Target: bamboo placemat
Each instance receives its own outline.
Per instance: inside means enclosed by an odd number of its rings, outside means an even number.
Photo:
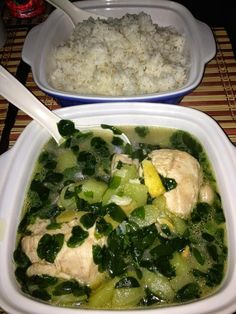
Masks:
[[[217,53],[214,59],[207,64],[202,82],[192,93],[182,99],[180,105],[197,109],[208,114],[218,122],[233,143],[236,144],[236,101],[235,97],[236,93],[236,62],[228,36],[224,28],[214,28],[213,30],[217,45]],[[14,76],[20,61],[22,48],[28,29],[27,27],[19,29],[10,28],[8,32],[8,39],[4,48],[0,50],[0,63],[8,69]],[[53,109],[58,108],[58,104],[54,99],[38,89],[33,80],[31,71],[27,80],[26,85],[48,108]],[[10,148],[14,144],[19,135],[25,127],[32,119],[19,110],[17,117],[16,122],[10,135]],[[0,135],[2,132],[8,107],[8,103],[2,98],[0,98]]]
[[[190,94],[182,99],[180,105],[197,109],[206,113],[218,122],[228,136],[231,141],[236,145],[236,101],[235,97],[236,93],[236,62],[228,36],[224,28],[213,28],[217,46],[217,53],[214,59],[209,62],[206,66],[204,76],[200,85]],[[15,75],[21,58],[21,52],[26,34],[27,36],[28,26],[15,28],[13,26],[8,29],[8,38],[5,46],[0,51],[0,63]],[[30,71],[25,85],[51,110],[59,107],[56,101],[38,89],[33,80],[31,71]],[[9,147],[12,147],[25,126],[32,120],[19,109],[15,124],[10,134],[10,143]],[[8,107],[8,102],[0,97],[0,135],[2,134]],[[0,307],[0,314],[5,314],[5,313]]]

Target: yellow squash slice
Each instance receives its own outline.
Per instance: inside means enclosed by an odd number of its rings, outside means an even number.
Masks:
[[[147,186],[149,194],[154,198],[159,196],[165,193],[165,188],[158,173],[156,169],[150,160],[143,160],[142,163],[144,178],[145,185]]]

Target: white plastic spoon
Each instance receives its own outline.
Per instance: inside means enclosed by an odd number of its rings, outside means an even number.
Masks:
[[[95,19],[97,18],[106,19],[106,17],[95,14],[79,8],[72,3],[68,0],[45,0],[49,3],[55,7],[60,9],[64,11],[70,18],[74,26],[80,22],[89,18],[89,17],[93,17]]]
[[[60,144],[65,140],[59,133],[57,125],[61,119],[61,118],[51,111],[42,103],[26,88],[12,75],[3,67],[0,64],[0,94],[11,103],[23,111],[39,123],[45,128],[46,128],[58,144]],[[82,126],[78,128],[89,130],[102,128],[98,125],[94,125],[92,126]],[[124,142],[130,144],[128,137],[123,133],[120,135],[118,135]]]

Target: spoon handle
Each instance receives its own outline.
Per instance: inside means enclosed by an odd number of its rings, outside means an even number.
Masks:
[[[70,18],[74,26],[80,22],[84,20],[90,18],[88,17],[99,18],[97,17],[106,18],[95,14],[88,12],[85,10],[83,10],[74,5],[73,3],[68,0],[45,0],[49,3],[55,7],[60,9],[64,11]]]
[[[58,116],[52,112],[42,103],[26,88],[12,75],[3,67],[0,64],[0,93],[3,97],[30,116],[32,118],[38,122],[45,128],[49,131],[49,133],[53,136],[57,143],[61,142],[62,138],[57,129],[57,123],[61,120]]]

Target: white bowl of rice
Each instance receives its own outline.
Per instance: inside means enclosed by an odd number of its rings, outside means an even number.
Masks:
[[[22,53],[23,60],[32,67],[33,77],[36,83],[44,92],[55,97],[62,106],[96,102],[125,101],[146,101],[172,103],[178,103],[182,97],[197,87],[203,76],[205,64],[213,58],[216,50],[213,34],[207,25],[195,19],[187,9],[178,3],[160,0],[156,1],[150,0],[143,4],[140,0],[124,1],[104,1],[93,1],[75,2],[77,6],[94,13],[107,17],[107,19],[91,19],[80,22],[74,28],[69,18],[58,9],[53,12],[45,22],[32,29],[27,36]]]

